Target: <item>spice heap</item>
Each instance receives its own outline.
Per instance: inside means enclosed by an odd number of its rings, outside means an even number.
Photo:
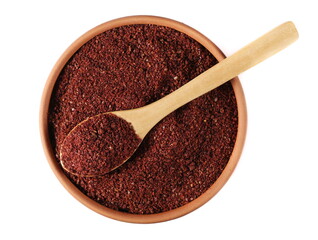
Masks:
[[[157,100],[177,89],[218,62],[201,44],[186,35],[168,27],[153,25],[128,25],[109,30],[94,37],[80,48],[72,57],[61,72],[55,85],[50,104],[49,119],[49,130],[57,161],[60,162],[60,152],[63,141],[72,128],[88,117],[107,112],[141,107]],[[80,177],[65,172],[69,179],[87,196],[105,206],[117,210],[137,214],[159,213],[180,207],[199,197],[217,180],[230,158],[236,138],[238,121],[237,108],[234,92],[229,82],[200,97],[170,114],[156,125],[149,133],[133,156],[119,168],[101,177]]]
[[[60,152],[61,163],[63,168],[73,174],[81,176],[96,176],[103,175],[111,171],[115,168],[119,166],[129,158],[140,144],[141,140],[136,134],[131,124],[113,114],[101,114],[90,118],[76,126],[67,136],[64,140]]]

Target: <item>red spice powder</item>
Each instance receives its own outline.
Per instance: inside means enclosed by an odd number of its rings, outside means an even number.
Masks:
[[[164,212],[185,205],[200,196],[217,180],[230,158],[236,138],[238,122],[237,108],[234,90],[229,82],[198,98],[167,116],[152,129],[133,156],[122,166],[102,177],[79,177],[65,172],[71,181],[87,196],[105,206],[117,210],[137,214],[147,214]],[[49,127],[51,139],[58,163],[61,144],[72,128],[88,117],[107,112],[141,107],[157,100],[177,89],[201,73],[217,63],[216,59],[200,44],[188,36],[171,28],[154,25],[128,25],[109,30],[95,37],[82,46],[73,56],[65,66],[56,83],[51,99],[49,117]]]
[[[63,143],[60,152],[61,162],[65,170],[66,169],[71,173],[81,176],[99,176],[109,172],[120,165],[131,156],[140,144],[141,140],[136,134],[130,123],[112,114],[101,114],[90,118],[86,121],[80,124],[68,134]]]

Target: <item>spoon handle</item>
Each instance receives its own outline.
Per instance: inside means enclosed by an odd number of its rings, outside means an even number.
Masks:
[[[223,84],[243,72],[282,50],[292,43],[297,40],[298,36],[297,30],[292,22],[286,22],[267,33],[241,49],[229,57],[223,60],[211,68],[201,74],[175,91],[155,102],[140,108],[129,110],[114,112],[117,116],[121,117],[132,123],[138,135],[141,139],[146,135],[153,126],[170,113],[189,102]]]
[[[180,88],[156,102],[155,102],[145,107],[151,109],[152,109],[152,118],[156,124],[159,121],[165,116],[194,99],[206,93],[219,86],[243,72],[282,50],[295,41],[298,37],[298,33],[293,23],[291,22],[286,22],[279,26],[252,42],[235,53],[201,74]],[[157,111],[153,111],[154,107]]]

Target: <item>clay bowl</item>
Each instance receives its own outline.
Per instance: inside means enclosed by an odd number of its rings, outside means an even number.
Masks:
[[[247,123],[247,116],[245,100],[242,88],[239,80],[236,76],[231,82],[236,96],[238,109],[238,130],[236,142],[231,156],[227,165],[222,173],[215,183],[204,193],[200,197],[185,205],[176,209],[156,214],[140,215],[121,212],[103,206],[84,195],[66,176],[55,158],[49,136],[48,127],[48,112],[51,95],[55,83],[60,73],[64,66],[71,57],[82,45],[95,36],[107,30],[124,25],[137,24],[153,24],[165,26],[175,29],[188,35],[200,43],[212,53],[218,61],[224,60],[224,55],[216,45],[196,30],[182,23],[169,19],[151,16],[132,16],[113,20],[100,25],[87,32],[74,42],[63,54],[59,59],[53,68],[49,76],[44,89],[42,99],[40,110],[40,131],[43,147],[48,161],[52,169],[56,176],[65,188],[80,202],[92,210],[102,215],[121,221],[137,223],[150,223],[166,221],[182,216],[196,209],[204,204],[214,196],[223,186],[227,182],[239,160],[245,140]]]

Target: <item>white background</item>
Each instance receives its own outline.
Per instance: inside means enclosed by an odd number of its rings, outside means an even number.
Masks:
[[[318,48],[318,18],[316,1],[296,0],[234,1],[175,1],[169,0],[153,1],[58,1],[0,1],[0,112],[0,153],[1,159],[0,184],[0,239],[181,239],[318,239],[318,158],[316,149],[318,144],[318,96],[317,58]],[[88,30],[101,23],[119,17],[138,14],[159,15],[183,22],[197,29],[212,40],[228,55],[284,21],[293,20],[299,31],[300,39],[290,47],[240,76],[246,96],[249,120],[247,138],[243,154],[236,170],[224,188],[209,202],[197,210],[181,218],[164,223],[143,225],[119,222],[99,215],[82,205],[65,190],[51,171],[43,153],[38,130],[38,114],[41,95],[47,76],[60,55],[74,40]]]

